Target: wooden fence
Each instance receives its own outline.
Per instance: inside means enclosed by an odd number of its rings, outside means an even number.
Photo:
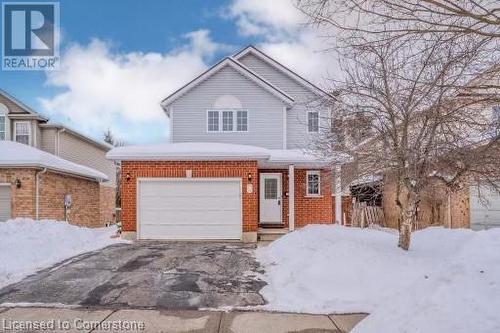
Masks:
[[[378,206],[369,206],[364,202],[354,202],[351,207],[352,207],[351,218],[351,226],[356,227],[365,228],[371,225],[385,226],[383,209]]]

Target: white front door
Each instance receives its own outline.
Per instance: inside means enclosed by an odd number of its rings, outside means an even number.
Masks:
[[[260,208],[260,223],[271,224],[282,224],[282,175],[279,173],[260,173],[260,200],[259,204]]]

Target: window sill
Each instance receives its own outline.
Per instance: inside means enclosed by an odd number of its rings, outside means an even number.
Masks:
[[[323,195],[306,195],[303,197],[308,198],[323,198]]]

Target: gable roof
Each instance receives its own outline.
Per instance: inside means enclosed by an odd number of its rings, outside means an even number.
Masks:
[[[108,177],[103,173],[89,167],[74,163],[59,157],[30,146],[12,141],[0,141],[0,150],[3,152],[0,155],[0,167],[19,167],[42,168],[46,168],[58,172],[94,179],[98,181],[109,181]]]
[[[13,103],[17,105],[17,106],[36,118],[43,121],[48,121],[48,118],[36,112],[28,106],[17,99],[2,89],[0,89],[0,94]]]
[[[219,71],[224,67],[229,66],[237,71],[244,76],[248,78],[290,106],[294,103],[294,99],[282,90],[269,82],[250,69],[231,57],[227,57],[222,60],[200,75],[164,99],[160,104],[169,116],[167,106],[172,103],[187,92]]]
[[[238,52],[232,56],[237,60],[249,54],[252,54],[263,61],[289,77],[301,85],[315,93],[321,96],[326,95],[333,98],[334,96],[312,83],[295,72],[277,61],[258,49],[252,45],[249,46]]]

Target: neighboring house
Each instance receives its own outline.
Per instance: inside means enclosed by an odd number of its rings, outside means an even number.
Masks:
[[[122,162],[122,221],[124,236],[141,239],[239,239],[245,241],[256,241],[258,232],[269,230],[280,233],[313,223],[330,223],[334,222],[329,162],[303,152],[319,134],[329,110],[318,107],[316,101],[328,94],[255,48],[250,46],[231,57],[226,58],[162,101],[161,105],[170,119],[172,144],[120,147],[108,153],[108,158]]]
[[[52,123],[45,117],[39,114],[9,94],[0,90],[0,141],[12,141],[24,144],[51,154],[55,157],[89,168],[106,176],[98,178],[107,181],[98,183],[98,193],[92,193],[90,206],[93,206],[95,202],[99,210],[98,218],[93,221],[88,220],[82,221],[73,220],[74,223],[89,225],[102,225],[113,221],[115,205],[116,171],[114,163],[106,159],[105,155],[113,146],[92,139],[76,131],[62,125]],[[26,211],[18,210],[19,200],[15,200],[18,190],[14,183],[18,180],[14,170],[20,171],[25,166],[31,169],[45,168],[45,165],[33,166],[29,163],[25,165],[19,163],[12,165],[5,164],[1,161],[12,162],[12,157],[0,150],[0,172],[4,174],[0,179],[0,220],[12,217],[20,217],[27,216],[35,218],[34,208],[30,208]],[[57,204],[53,203],[55,209],[59,210],[64,207],[64,195],[58,199]],[[74,193],[79,189],[76,183],[67,187],[69,193]],[[51,218],[60,218],[65,217],[58,214]],[[94,182],[98,181],[96,177],[91,177]],[[53,187],[61,185],[56,181]]]

